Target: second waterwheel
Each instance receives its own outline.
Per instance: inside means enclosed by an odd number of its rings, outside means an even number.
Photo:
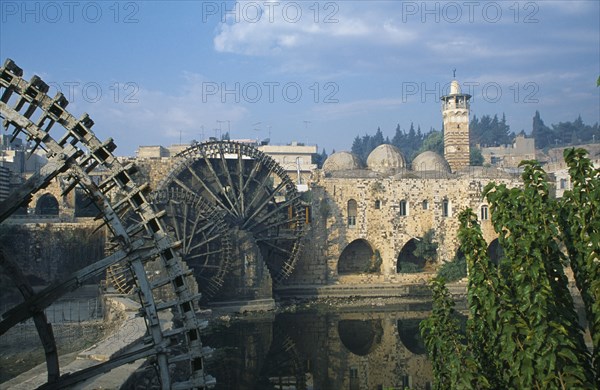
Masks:
[[[210,280],[211,289],[202,293],[213,296],[223,284],[227,290],[221,294],[221,299],[259,299],[272,295],[271,284],[277,284],[291,274],[299,257],[305,225],[305,209],[295,184],[277,162],[251,145],[227,141],[216,141],[196,144],[179,154],[175,167],[161,184],[153,199],[158,206],[166,212],[168,224],[183,246],[184,259],[197,277]]]

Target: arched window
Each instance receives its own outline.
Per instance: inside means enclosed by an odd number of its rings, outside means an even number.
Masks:
[[[488,220],[488,206],[486,205],[482,205],[480,211],[480,219],[483,220]]]
[[[375,209],[380,209],[381,207],[381,202],[380,200],[376,200],[375,203]]]
[[[350,199],[348,202],[347,207],[348,223],[348,227],[355,227],[356,225],[357,209],[357,203],[354,199]]]
[[[442,203],[442,216],[445,217],[450,217],[451,213],[451,207],[450,202],[448,199],[444,199]]]
[[[429,205],[428,204],[428,200],[426,199],[425,198],[422,202],[422,209],[424,210],[428,210]]]
[[[399,204],[399,212],[400,216],[404,216],[408,215],[408,204],[406,200],[401,200]]]
[[[51,194],[48,193],[41,196],[38,200],[36,206],[36,215],[59,215],[59,204],[56,198]]]

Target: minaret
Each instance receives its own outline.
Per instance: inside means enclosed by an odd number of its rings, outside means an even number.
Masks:
[[[470,153],[469,142],[469,113],[470,105],[469,100],[472,96],[468,94],[462,94],[458,81],[454,80],[451,83],[449,95],[441,96],[444,131],[444,157],[450,166],[453,173],[464,167],[469,166]]]

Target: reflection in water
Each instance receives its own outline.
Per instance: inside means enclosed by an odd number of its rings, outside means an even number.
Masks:
[[[425,345],[421,336],[419,326],[422,319],[406,319],[402,320],[398,320],[397,325],[399,336],[401,341],[406,348],[411,352],[417,355],[421,355],[426,353]]]
[[[429,389],[431,380],[431,365],[427,360],[418,329],[419,322],[427,316],[427,312],[403,312],[399,311],[357,312],[318,313],[312,312],[279,314],[272,318],[253,319],[212,326],[203,337],[204,344],[214,348],[213,356],[207,361],[207,372],[217,379],[217,389],[391,389],[409,387],[413,389]]]
[[[371,320],[367,321],[357,320],[342,320],[338,322],[338,334],[343,345],[351,352],[356,355],[365,356],[369,354],[373,349],[379,345],[383,331],[380,320]]]

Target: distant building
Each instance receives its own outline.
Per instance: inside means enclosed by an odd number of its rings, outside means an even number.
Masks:
[[[0,166],[8,169],[16,175],[21,175],[25,173],[37,172],[41,167],[47,163],[47,159],[43,150],[39,149],[33,152],[27,143],[24,143],[22,139],[18,138],[12,139],[12,136],[4,134],[0,134]]]
[[[8,196],[10,192],[10,178],[11,176],[10,169],[6,167],[2,166],[0,166],[0,201],[1,201],[5,200]]]
[[[318,147],[315,145],[306,145],[295,142],[285,145],[270,145],[265,143],[259,144],[256,140],[244,139],[235,140],[231,141],[246,144],[250,144],[258,148],[262,152],[274,159],[277,163],[281,165],[292,180],[297,184],[298,190],[302,192],[308,190],[308,183],[313,172],[317,169],[317,165],[312,162],[314,157],[317,153]],[[165,166],[158,171],[155,163],[151,169],[156,171],[154,173],[161,177],[167,174],[173,163],[173,157],[180,153],[191,146],[190,144],[180,144],[167,147],[159,146],[141,146],[137,149],[136,154],[137,164],[142,170],[146,170],[146,164],[142,160],[150,160],[164,159],[163,164]],[[151,184],[156,187],[159,181],[152,180]]]
[[[533,138],[526,138],[524,134],[519,134],[516,137],[512,145],[505,145],[497,147],[485,147],[480,149],[484,159],[484,164],[489,164],[493,166],[513,168],[518,166],[519,163],[524,160],[531,160],[535,159],[535,143]]]
[[[293,141],[290,145],[259,145],[258,149],[272,158],[284,168],[289,176],[298,186],[301,191],[303,187],[307,188],[307,184],[313,172],[317,169],[317,165],[313,163],[313,156],[317,154],[317,145],[303,145]]]
[[[157,145],[152,146],[141,146],[137,148],[136,154],[137,158],[143,159],[148,158],[158,158],[169,157],[169,150],[163,146]]]

